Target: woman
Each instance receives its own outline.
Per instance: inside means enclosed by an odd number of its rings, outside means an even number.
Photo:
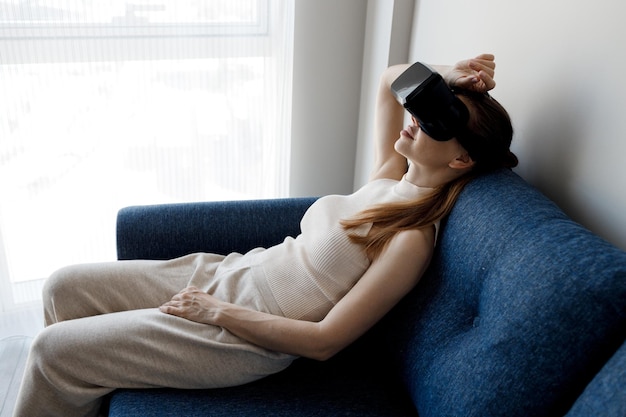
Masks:
[[[68,267],[57,272],[45,283],[44,298],[46,328],[36,338],[31,348],[15,416],[97,416],[102,397],[117,388],[173,387],[178,388],[211,388],[243,384],[283,370],[298,356],[325,360],[366,332],[417,284],[430,260],[436,238],[438,220],[448,213],[464,184],[480,172],[516,165],[516,159],[509,149],[512,131],[507,113],[485,93],[496,85],[493,79],[495,64],[493,55],[483,55],[456,64],[453,68],[439,68],[449,85],[466,91],[459,96],[469,109],[471,115],[466,130],[456,138],[445,142],[435,141],[421,131],[415,119],[403,130],[403,110],[390,92],[390,84],[407,66],[390,67],[383,75],[377,103],[376,128],[377,159],[371,182],[350,196],[330,196],[320,199],[308,210],[302,221],[302,234],[269,249],[256,249],[244,255],[195,254],[169,261],[130,261]]]

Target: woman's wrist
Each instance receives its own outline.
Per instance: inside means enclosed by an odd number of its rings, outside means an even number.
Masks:
[[[207,314],[207,320],[209,324],[225,328],[228,328],[228,321],[232,318],[233,314],[228,311],[237,306],[230,303],[222,301],[219,301]]]

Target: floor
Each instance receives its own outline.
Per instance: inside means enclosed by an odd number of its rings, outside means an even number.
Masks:
[[[13,411],[29,348],[35,335],[43,328],[43,323],[40,306],[35,305],[30,307],[10,312],[0,313],[0,417],[11,417]]]

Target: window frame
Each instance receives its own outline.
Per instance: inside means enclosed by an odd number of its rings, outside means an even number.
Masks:
[[[245,36],[267,36],[269,28],[269,0],[255,0],[258,12],[255,21],[251,22],[205,23],[187,23],[181,22],[140,24],[140,20],[132,13],[136,10],[130,9],[131,13],[118,23],[86,24],[74,24],[62,22],[54,22],[48,23],[40,21],[22,22],[0,21],[0,40],[51,40],[72,39],[159,38]],[[143,6],[145,11],[156,6]],[[141,5],[136,5],[137,11],[141,11]]]

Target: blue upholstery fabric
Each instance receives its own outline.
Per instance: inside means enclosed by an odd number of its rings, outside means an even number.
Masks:
[[[418,288],[386,320],[393,340],[388,345],[397,362],[421,416],[562,416],[626,337],[626,254],[571,221],[552,203],[513,173],[503,172],[473,182],[464,192],[443,228],[437,253],[431,269]]]
[[[300,233],[299,222],[307,208],[312,204],[315,198],[293,198],[291,199],[232,201],[222,202],[207,202],[128,207],[123,209],[118,213],[117,224],[117,245],[118,259],[169,259],[197,252],[228,254],[235,251],[242,253],[257,247],[269,247],[279,243],[287,236],[295,236]]]
[[[256,417],[260,416],[283,417],[410,417],[415,416],[415,409],[410,399],[399,384],[399,380],[391,378],[388,369],[384,369],[379,360],[358,355],[353,347],[324,363],[300,358],[285,371],[250,384],[232,388],[212,390],[190,390],[186,391],[169,389],[143,390],[119,390],[111,399],[109,415],[119,417],[160,417],[165,416],[180,417]]]
[[[511,171],[504,171],[473,181],[462,194],[450,216],[443,223],[433,263],[420,283],[384,320],[350,348],[324,364],[301,359],[285,372],[246,386],[213,391],[129,390],[115,392],[111,401],[111,416],[211,415],[216,416],[316,416],[406,416],[418,413],[420,417],[466,416],[556,416],[581,417],[586,410],[609,410],[609,414],[624,410],[623,384],[626,378],[624,340],[626,336],[626,254],[567,218],[555,205]],[[167,258],[199,250],[222,253],[278,243],[287,234],[296,234],[298,221],[312,198],[261,202],[208,203],[130,208],[121,212],[118,223],[119,258]]]
[[[566,417],[612,416],[626,416],[626,343],[624,343],[618,351],[596,376],[592,382],[585,390],[576,402]]]

